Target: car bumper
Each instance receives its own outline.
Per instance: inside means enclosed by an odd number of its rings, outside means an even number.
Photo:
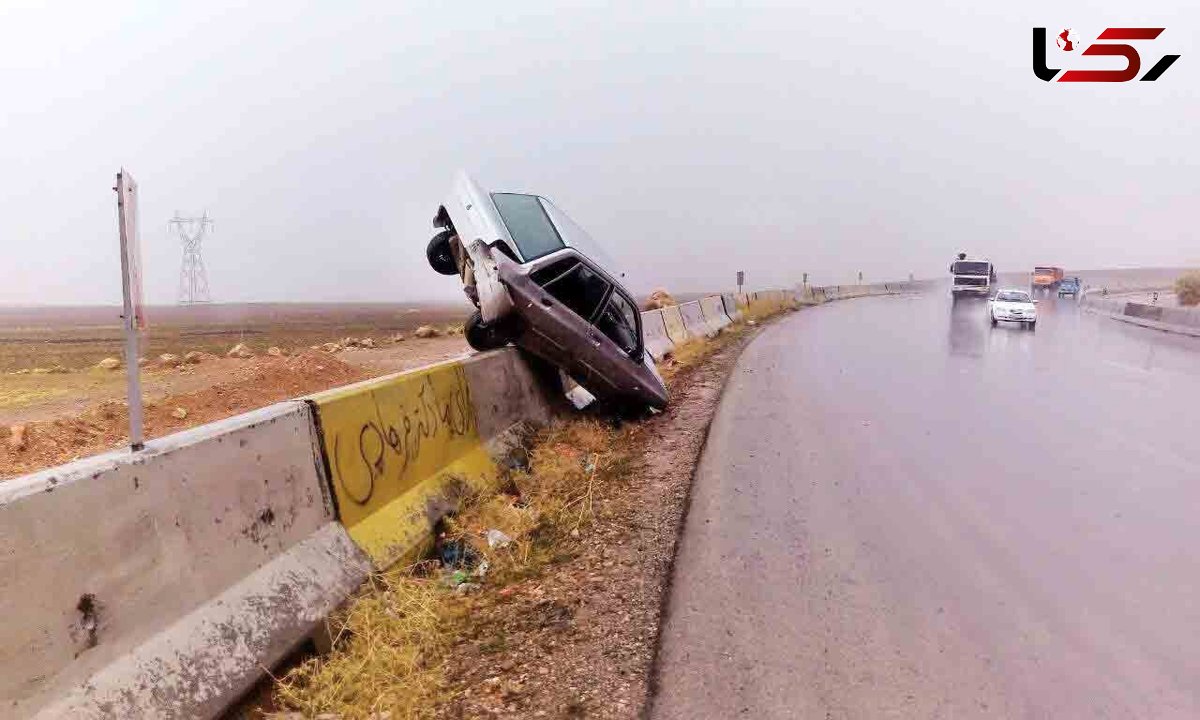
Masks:
[[[1029,323],[1036,322],[1037,318],[1036,316],[1005,314],[998,314],[994,313],[993,318],[998,321],[1005,322],[1024,322]]]

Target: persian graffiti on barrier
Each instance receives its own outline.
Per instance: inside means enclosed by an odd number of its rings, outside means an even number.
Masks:
[[[330,469],[340,500],[362,507],[386,501],[403,493],[477,444],[477,428],[466,371],[459,365],[438,367],[316,398],[326,448],[330,454]]]

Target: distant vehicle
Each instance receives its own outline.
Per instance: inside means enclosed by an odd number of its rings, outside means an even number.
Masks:
[[[1057,290],[1064,276],[1064,272],[1062,268],[1046,266],[1034,267],[1031,284],[1035,291],[1051,292]]]
[[[1057,294],[1059,298],[1067,296],[1077,297],[1081,291],[1081,283],[1079,277],[1071,277],[1063,279],[1058,288]]]
[[[460,173],[446,202],[438,208],[433,222],[437,231],[427,247],[427,259],[438,273],[461,276],[466,294],[478,308],[466,323],[464,334],[470,346],[480,351],[498,348],[510,342],[551,363],[598,398],[639,403],[661,410],[667,403],[667,389],[644,345],[640,313],[631,293],[618,280],[622,276],[583,230],[547,199],[533,194],[488,192],[465,173]]]
[[[990,261],[968,260],[965,253],[960,253],[957,260],[951,264],[950,269],[952,276],[952,297],[956,301],[961,297],[971,296],[985,298],[990,295],[996,279],[995,269]]]
[[[995,297],[990,302],[989,311],[992,327],[996,326],[1000,322],[1014,322],[1021,323],[1030,330],[1035,330],[1037,318],[1036,305],[1028,291],[1017,289],[1003,289],[998,291]]]

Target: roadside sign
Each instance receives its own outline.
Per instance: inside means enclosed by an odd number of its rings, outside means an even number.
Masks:
[[[744,281],[744,271],[739,270],[736,274],[737,283],[738,289],[738,293],[741,294]]]
[[[138,228],[138,194],[137,185],[131,175],[122,168],[117,175],[117,183],[114,189],[118,195],[118,225],[121,255],[123,306],[123,325],[125,333],[125,359],[127,379],[127,401],[129,410],[131,450],[137,451],[144,447],[143,434],[143,413],[139,366],[138,333],[145,328],[141,270],[140,243]]]
[[[132,309],[133,325],[141,331],[146,328],[144,309],[139,227],[138,222],[138,185],[131,175],[122,169],[118,176],[119,207],[123,273],[123,287],[127,287]]]

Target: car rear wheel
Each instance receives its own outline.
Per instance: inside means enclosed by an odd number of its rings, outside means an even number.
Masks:
[[[1036,328],[1036,321],[1034,321],[1029,323],[1028,324],[1027,326],[1030,331],[1034,331]]]
[[[500,348],[511,342],[517,334],[514,320],[506,318],[491,324],[483,322],[480,311],[475,311],[466,322],[464,330],[464,335],[470,347],[478,351],[486,351]]]
[[[450,240],[453,235],[451,230],[442,230],[433,236],[427,247],[427,258],[432,268],[437,272],[444,275],[457,275],[458,271],[450,246]]]
[[[993,327],[997,326],[998,322],[994,315],[993,314],[990,318],[992,328]]]

